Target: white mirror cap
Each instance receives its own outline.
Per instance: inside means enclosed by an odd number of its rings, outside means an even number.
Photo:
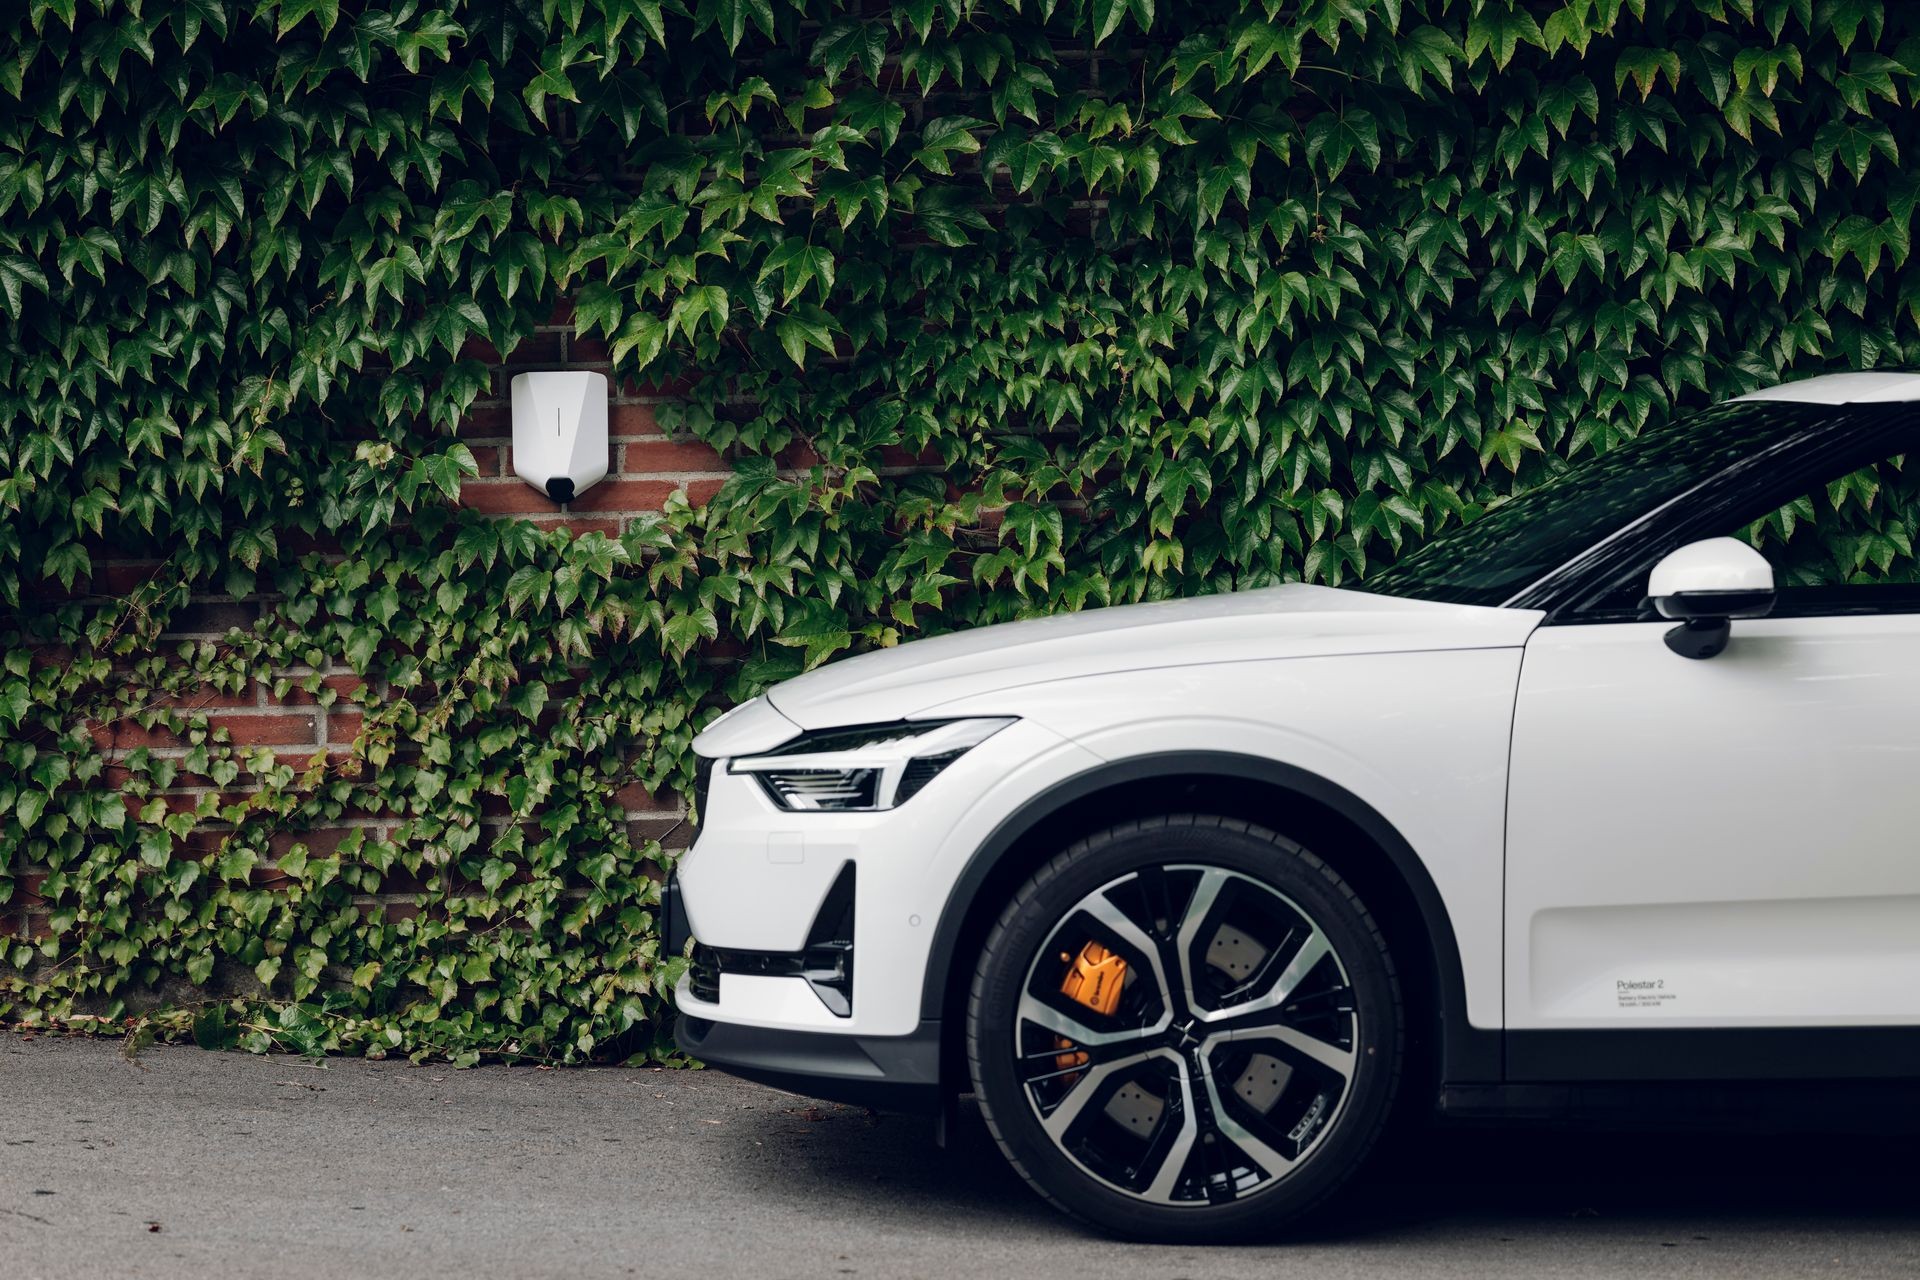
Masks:
[[[1718,537],[1694,542],[1671,552],[1657,563],[1650,576],[1648,595],[1653,599],[1693,593],[1724,592],[1772,592],[1775,588],[1772,566],[1759,551],[1735,537]]]

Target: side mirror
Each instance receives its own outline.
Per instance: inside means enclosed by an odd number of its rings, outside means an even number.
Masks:
[[[1680,655],[1695,659],[1711,658],[1724,650],[1729,640],[1731,619],[1761,617],[1773,608],[1776,592],[1772,566],[1757,550],[1734,537],[1722,537],[1693,542],[1666,555],[1651,571],[1648,594],[1661,616],[1681,622],[1665,634],[1666,645]]]

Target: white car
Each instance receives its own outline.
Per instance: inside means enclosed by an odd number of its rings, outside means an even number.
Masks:
[[[700,735],[699,835],[666,895],[671,945],[692,934],[694,963],[677,992],[682,1046],[715,1067],[824,1097],[929,1109],[970,1088],[1011,1164],[1052,1202],[1114,1233],[1169,1240],[1231,1240],[1299,1224],[1347,1180],[1403,1105],[1511,1113],[1610,1082],[1920,1079],[1920,586],[1827,583],[1805,563],[1782,575],[1753,544],[1755,523],[1863,469],[1894,486],[1898,458],[1920,441],[1920,374],[1860,373],[1818,377],[1746,396],[1639,438],[1487,514],[1350,591],[1294,585],[983,627],[828,664],[732,711]]]

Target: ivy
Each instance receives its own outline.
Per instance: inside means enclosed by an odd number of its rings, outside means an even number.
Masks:
[[[673,857],[620,799],[685,789],[691,735],[718,707],[844,652],[1009,617],[1300,580],[1350,584],[1435,534],[1682,409],[1805,372],[1914,362],[1920,283],[1911,255],[1920,16],[1878,0],[1207,0],[909,0],[878,8],[814,0],[581,0],[577,3],[33,0],[10,11],[0,75],[0,789],[0,908],[34,899],[39,935],[0,937],[0,1017],[35,1023],[92,1018],[214,1044],[560,1060],[666,1052],[661,1015],[683,961],[660,954],[656,882]],[[662,423],[734,460],[720,494],[580,538],[459,506],[477,460],[459,438],[516,350],[564,304],[625,385],[674,389]],[[1909,572],[1912,549],[1864,481],[1772,518],[1753,537],[1819,539],[1805,558],[1869,577]],[[354,740],[296,754],[235,742],[218,708],[233,699],[358,709]],[[172,638],[209,599],[248,600],[256,615],[215,642]]]

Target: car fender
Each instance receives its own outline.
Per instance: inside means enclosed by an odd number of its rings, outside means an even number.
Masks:
[[[1451,1078],[1497,1079],[1502,1005],[1501,897],[1507,758],[1521,650],[1503,647],[1213,664],[1158,672],[1061,681],[943,706],[942,714],[996,713],[1029,716],[1102,760],[1010,808],[964,862],[935,931],[923,993],[923,1013],[939,1017],[955,953],[977,897],[1003,858],[1053,814],[1105,788],[1185,775],[1245,778],[1301,796],[1342,816],[1388,857],[1416,904],[1432,943]],[[1232,707],[1232,714],[1194,714],[1202,707]]]

